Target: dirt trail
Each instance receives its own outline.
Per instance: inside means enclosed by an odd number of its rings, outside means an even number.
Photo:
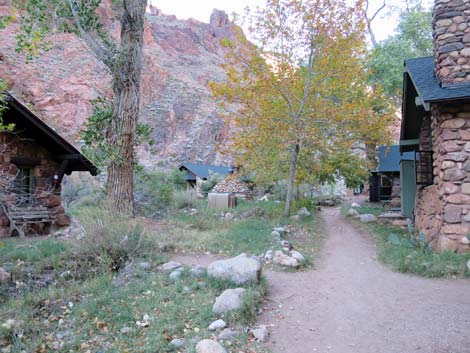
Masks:
[[[309,352],[332,353],[470,353],[470,280],[431,280],[392,272],[376,260],[376,251],[371,240],[341,217],[338,209],[327,209],[322,212],[327,238],[314,271],[294,273],[265,272],[269,285],[268,298],[263,306],[265,310],[258,321],[271,326],[271,335],[267,345],[275,353],[305,353]],[[203,255],[199,258],[178,257],[181,262],[207,264],[212,258]]]

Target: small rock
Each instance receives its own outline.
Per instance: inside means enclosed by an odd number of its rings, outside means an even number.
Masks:
[[[265,342],[267,339],[269,335],[269,332],[266,326],[267,325],[261,325],[256,328],[251,329],[250,332],[257,341],[261,342]]]
[[[467,267],[470,271],[470,260],[468,260],[466,264]]]
[[[128,333],[132,330],[131,329],[130,327],[124,327],[120,329],[120,332],[124,334]]]
[[[272,231],[271,234],[271,236],[275,239],[279,240],[281,237],[281,233],[280,233],[277,231]]]
[[[238,310],[242,307],[243,301],[243,297],[246,290],[243,288],[237,288],[235,289],[228,289],[224,291],[221,295],[217,297],[215,302],[213,306],[213,312],[217,315],[226,313],[233,310]]]
[[[273,258],[273,252],[272,250],[268,250],[268,252],[267,250],[264,256],[264,260],[267,261],[271,261]]]
[[[196,285],[198,289],[203,289],[207,287],[207,283],[205,282],[198,282],[197,285]]]
[[[183,267],[183,265],[179,263],[172,260],[168,262],[159,266],[158,269],[161,271],[172,271]]]
[[[354,217],[359,216],[359,212],[353,208],[350,208],[347,212],[347,216],[352,217]]]
[[[289,252],[289,255],[293,258],[300,262],[306,261],[305,260],[305,259],[303,255],[300,252],[293,250]]]
[[[180,279],[182,275],[183,271],[178,269],[174,271],[169,275],[169,277],[172,281],[176,281]]]
[[[206,270],[203,266],[197,265],[193,265],[195,266],[192,266],[189,272],[193,277],[199,278],[204,276],[206,272]]]
[[[230,259],[216,261],[210,264],[207,270],[208,275],[216,278],[229,280],[237,284],[257,283],[260,279],[262,269],[261,262],[249,257],[245,254],[242,254],[238,256]]]
[[[351,207],[354,208],[360,208],[361,206],[357,203],[355,202],[351,204]]]
[[[272,231],[275,231],[281,234],[289,232],[285,229],[287,228],[281,227],[276,227],[272,229],[274,230]]]
[[[192,291],[192,289],[190,287],[186,286],[184,286],[183,289],[183,293],[191,293]]]
[[[151,265],[149,262],[139,262],[137,266],[143,270],[150,270],[152,266]]]
[[[302,207],[302,208],[298,210],[297,215],[301,218],[306,218],[311,216],[312,215],[311,212],[308,211],[306,207]]]
[[[359,218],[362,223],[368,223],[375,222],[377,221],[377,217],[371,214],[362,214],[364,215],[360,215]]]
[[[226,328],[227,325],[225,321],[221,319],[218,319],[210,324],[208,328],[211,331],[215,331],[217,330]]]
[[[224,219],[225,217],[225,219],[230,221],[234,219],[234,215],[231,213],[227,212],[225,215]]]
[[[144,314],[143,317],[143,321],[149,321],[150,320],[150,316],[148,314]]]
[[[218,336],[218,340],[224,341],[222,340],[227,340],[240,335],[242,333],[238,330],[234,330],[230,328],[225,328]]]
[[[198,342],[196,346],[196,353],[227,353],[227,351],[217,342],[213,340],[208,339],[204,339],[204,340]]]
[[[300,265],[298,260],[285,254],[281,251],[275,251],[273,259],[274,263],[278,264],[282,266],[291,267],[297,268]]]
[[[11,278],[11,274],[2,267],[0,267],[0,283],[2,283],[10,280]]]
[[[178,349],[184,347],[184,343],[185,343],[183,339],[176,338],[171,341],[170,341],[169,345],[173,347]]]
[[[281,242],[281,246],[284,248],[289,249],[286,251],[290,251],[293,248],[291,243],[289,241],[285,240],[284,240],[282,241]]]

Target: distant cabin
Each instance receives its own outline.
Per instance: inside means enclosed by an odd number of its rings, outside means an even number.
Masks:
[[[400,179],[402,174],[408,171],[408,165],[410,162],[414,166],[415,156],[414,152],[400,152],[400,146],[396,145],[390,146],[381,146],[377,148],[378,160],[378,168],[371,172],[370,183],[370,193],[369,197],[371,202],[389,202],[392,208],[401,208],[402,204],[402,189]]]
[[[202,164],[188,163],[183,163],[179,168],[180,171],[186,172],[186,180],[189,185],[193,187],[197,187],[199,185],[204,181],[208,180],[211,174],[215,173],[224,177],[234,172],[234,167],[218,166]]]
[[[22,236],[28,233],[38,233],[47,234],[51,225],[63,226],[68,225],[69,221],[61,202],[61,182],[64,175],[69,175],[75,171],[82,171],[97,175],[97,168],[73,146],[44,122],[24,104],[10,93],[7,97],[7,109],[3,114],[3,124],[14,124],[14,132],[4,131],[0,133],[0,236],[18,235]]]

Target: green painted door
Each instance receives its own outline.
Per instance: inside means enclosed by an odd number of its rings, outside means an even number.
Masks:
[[[401,195],[401,211],[404,216],[408,218],[412,217],[414,209],[416,193],[416,178],[415,165],[414,161],[402,160],[400,164],[400,173]]]

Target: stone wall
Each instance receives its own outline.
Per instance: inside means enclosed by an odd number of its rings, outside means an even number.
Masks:
[[[61,190],[60,186],[52,186],[53,175],[59,171],[59,164],[53,160],[47,150],[40,146],[27,136],[15,135],[4,133],[0,135],[0,172],[13,176],[17,176],[17,166],[14,162],[16,157],[27,158],[33,160],[37,160],[38,164],[27,166],[33,168],[34,186],[33,196],[35,203],[46,206],[54,216],[56,225],[61,226],[68,225],[69,220],[61,203]],[[8,235],[9,225],[8,219],[0,208],[0,236],[4,236]],[[14,202],[16,198],[13,193],[8,201]]]
[[[219,193],[234,193],[237,198],[246,199],[253,199],[253,193],[250,189],[247,183],[240,180],[238,176],[234,174],[229,175],[221,181],[213,188],[212,192]]]
[[[435,247],[440,250],[448,249],[457,250],[461,252],[470,252],[469,241],[466,236],[470,233],[470,105],[463,102],[455,102],[447,104],[432,105],[432,127],[434,179],[435,190],[432,186],[425,190],[421,190],[417,201],[416,224],[421,226],[418,229],[427,231],[428,240],[435,237]]]
[[[468,21],[470,14],[470,2],[462,0],[436,0],[434,10],[434,21],[433,25],[434,31],[434,51],[436,71],[443,85],[450,85],[458,83],[470,82],[470,24]]]
[[[390,206],[393,208],[400,208],[401,206],[401,191],[400,176],[398,175],[394,175],[392,181],[392,190],[390,198]]]

